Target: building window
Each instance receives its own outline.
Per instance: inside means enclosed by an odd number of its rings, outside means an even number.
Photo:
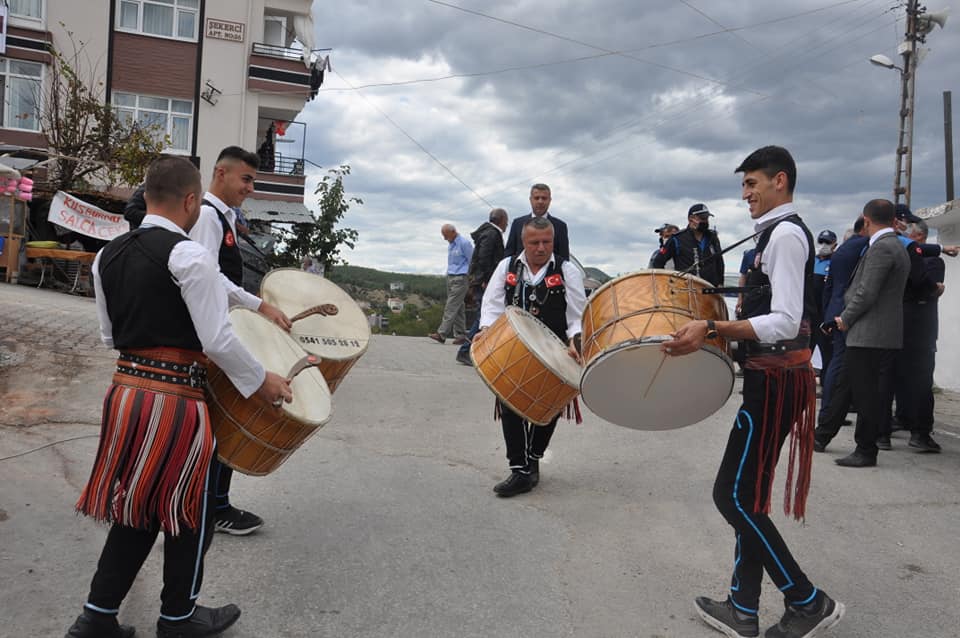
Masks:
[[[189,154],[192,129],[193,107],[192,101],[115,92],[112,101],[113,106],[122,120],[127,123],[135,122],[145,127],[155,127],[158,134],[169,136],[169,145],[164,152]]]
[[[197,37],[199,14],[199,0],[118,0],[118,29],[151,35],[195,41]]]
[[[10,16],[27,18],[37,20],[42,20],[43,0],[8,0]]]
[[[3,99],[3,107],[0,111],[0,127],[11,129],[19,129],[31,131],[39,131],[39,105],[41,101],[42,71],[42,64],[4,58],[0,58],[0,93]]]

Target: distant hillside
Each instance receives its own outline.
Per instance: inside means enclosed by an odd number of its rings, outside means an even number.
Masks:
[[[403,298],[414,295],[420,298],[427,303],[444,303],[446,298],[446,283],[444,277],[433,275],[421,275],[380,271],[375,269],[349,265],[335,266],[327,276],[332,281],[344,287],[367,292],[357,295],[365,300],[376,302],[382,297],[381,292],[388,296]],[[403,283],[403,291],[390,292],[390,283]]]

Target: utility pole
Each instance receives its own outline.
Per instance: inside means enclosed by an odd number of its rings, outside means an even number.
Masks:
[[[896,154],[896,168],[893,193],[895,205],[901,203],[901,196],[906,206],[910,207],[911,193],[912,157],[914,118],[915,76],[918,54],[917,18],[920,13],[918,0],[908,0],[906,9],[907,17],[907,28],[905,39],[897,49],[902,55],[904,62],[901,74],[901,101],[899,114],[900,120],[898,143]]]
[[[954,199],[953,141],[952,128],[952,95],[951,91],[943,91],[944,117],[945,153],[946,189],[946,201],[951,203]]]

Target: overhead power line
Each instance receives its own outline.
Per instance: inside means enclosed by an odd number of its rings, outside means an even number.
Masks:
[[[487,200],[470,186],[424,146],[410,134],[386,113],[359,91],[355,93],[371,106],[392,125],[412,142],[424,153],[440,166],[451,176],[481,201],[491,208],[494,208]],[[351,85],[340,73],[334,70],[333,72],[346,84]]]
[[[382,88],[412,85],[458,79],[481,77],[568,64],[639,52],[646,50],[684,44],[725,34],[735,34],[740,39],[750,44],[746,39],[738,35],[739,32],[799,18],[862,0],[845,0],[828,6],[760,22],[734,27],[723,27],[719,30],[688,37],[650,44],[642,47],[612,51],[545,62],[512,66],[482,71],[449,74],[440,76],[388,82],[374,82],[347,87],[321,87],[318,92],[341,92],[373,88]],[[701,14],[701,11],[689,5]]]

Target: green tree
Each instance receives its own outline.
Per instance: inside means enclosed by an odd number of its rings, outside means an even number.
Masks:
[[[84,44],[75,42],[72,32],[66,31],[74,50],[68,54],[50,47],[53,63],[49,66],[47,88],[42,98],[35,101],[42,107],[38,114],[41,130],[55,154],[51,169],[51,187],[56,190],[64,190],[121,185],[136,185],[143,180],[146,167],[170,141],[157,127],[143,127],[135,121],[122,118],[106,100],[103,82],[91,83],[85,78],[94,76],[93,69],[82,71]]]
[[[361,198],[346,196],[343,183],[344,176],[351,174],[349,165],[342,165],[337,168],[329,169],[322,178],[315,191],[315,195],[319,195],[320,217],[314,216],[314,222],[294,224],[291,230],[281,230],[277,239],[283,241],[285,247],[275,258],[277,265],[288,266],[298,266],[305,255],[314,255],[324,268],[324,272],[330,272],[334,265],[345,262],[340,256],[340,246],[353,248],[358,237],[358,231],[350,228],[336,228],[352,204],[363,205]]]

